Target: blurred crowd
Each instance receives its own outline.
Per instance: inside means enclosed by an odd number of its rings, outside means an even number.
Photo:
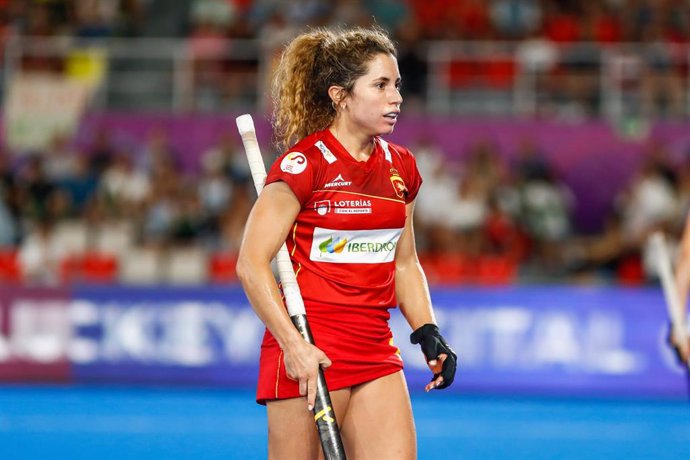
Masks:
[[[603,43],[619,42],[660,41],[687,42],[690,17],[687,0],[595,0],[584,2],[576,0],[348,0],[341,1],[321,0],[0,0],[2,32],[4,36],[15,34],[31,36],[72,35],[88,38],[99,37],[155,35],[171,37],[193,37],[255,38],[265,33],[275,34],[286,28],[323,25],[368,24],[374,21],[386,28],[398,38],[406,37],[413,29],[417,38],[424,40],[521,40],[539,33],[556,42],[593,41]]]
[[[107,256],[110,269],[103,277],[117,277],[118,264],[133,253],[149,253],[159,256],[172,248],[193,248],[200,257],[213,253],[226,253],[231,257],[237,250],[246,218],[254,197],[244,154],[229,135],[216,139],[201,156],[198,172],[185,171],[179,161],[179,154],[169,142],[165,130],[156,128],[142,145],[115,141],[108,130],[97,131],[87,146],[77,150],[69,139],[59,137],[44,151],[15,157],[6,151],[0,153],[0,246],[15,253],[24,279],[40,282],[56,282],[69,275],[69,263],[89,252],[97,259]],[[167,262],[159,259],[159,265]]]
[[[690,154],[679,158],[670,155],[664,144],[651,142],[639,167],[610,200],[594,231],[584,231],[573,216],[578,197],[536,144],[529,139],[516,143],[516,154],[508,156],[489,141],[479,142],[454,163],[428,139],[413,147],[423,176],[427,178],[418,198],[416,229],[420,236],[419,245],[434,280],[482,282],[482,270],[486,268],[486,282],[499,282],[518,278],[522,280],[567,280],[573,282],[621,282],[633,284],[643,283],[656,277],[647,242],[650,235],[660,229],[676,240],[682,231],[690,205]]]
[[[468,59],[450,62],[448,84],[461,91],[460,105],[480,91],[515,87],[515,61],[535,72],[536,85],[567,105],[575,98],[588,115],[598,111],[602,49],[624,43],[638,43],[633,54],[620,50],[620,92],[637,83],[645,115],[684,115],[688,36],[690,29],[690,0],[404,0],[0,0],[0,52],[11,37],[68,38],[93,43],[119,37],[176,37],[186,40],[192,50],[196,91],[210,104],[244,97],[255,108],[256,98],[249,97],[261,75],[258,55],[222,59],[239,40],[250,39],[260,44],[265,55],[275,56],[285,42],[305,26],[377,23],[389,30],[399,45],[399,63],[404,82],[405,110],[420,109],[426,93],[429,57],[422,45],[442,40],[510,44],[515,51],[506,62]],[[76,145],[73,139],[58,135],[45,150],[19,156],[3,147],[0,161],[0,278],[45,283],[87,279],[130,282],[161,281],[160,273],[183,267],[177,280],[232,280],[235,255],[254,195],[243,155],[233,133],[211,140],[196,168],[185,168],[165,129],[153,129],[144,143],[120,143],[105,129],[92,134],[88,145]],[[584,234],[575,222],[576,196],[533,141],[522,141],[516,155],[508,156],[489,141],[481,142],[454,160],[430,139],[420,139],[412,147],[426,183],[418,200],[416,225],[419,249],[432,282],[511,282],[517,279],[620,279],[638,283],[646,280],[644,243],[649,233],[659,228],[678,234],[690,201],[690,162],[668,157],[663,144],[650,145],[646,160],[619,195],[611,197],[610,209],[597,232]],[[65,61],[48,55],[23,58],[23,69],[37,72],[62,72]],[[184,248],[177,259],[169,256],[173,250]],[[553,65],[558,52],[561,66]],[[658,101],[665,111],[655,111]]]
[[[0,247],[6,258],[13,253],[19,276],[29,282],[54,283],[63,280],[83,281],[84,255],[90,253],[94,279],[131,282],[161,281],[160,270],[170,268],[172,262],[162,256],[174,250],[185,250],[179,261],[191,281],[208,281],[214,256],[219,281],[233,279],[234,260],[247,216],[255,195],[242,148],[233,132],[211,139],[196,168],[181,167],[181,153],[168,141],[168,134],[161,126],[150,130],[145,142],[117,142],[107,128],[94,132],[86,144],[77,146],[69,139],[58,136],[46,151],[14,156],[6,150],[0,154]],[[595,233],[582,232],[574,218],[576,196],[534,141],[524,140],[510,156],[488,141],[479,141],[455,160],[430,139],[420,139],[412,146],[425,182],[417,201],[416,226],[419,252],[432,282],[460,283],[465,282],[508,283],[518,280],[583,280],[644,282],[650,274],[645,271],[645,242],[650,233],[661,228],[677,236],[690,206],[690,161],[670,157],[663,144],[650,144],[643,164],[617,196],[611,196],[610,208]],[[132,273],[121,279],[124,263],[132,264]],[[146,274],[147,263],[159,272]],[[0,279],[3,272],[3,258],[0,254]]]
[[[602,114],[601,73],[606,72],[621,93],[632,90],[641,97],[635,110],[649,116],[681,116],[686,112],[684,82],[689,52],[680,44],[687,44],[690,27],[690,2],[681,0],[345,0],[0,0],[0,46],[11,37],[72,37],[87,44],[118,37],[173,37],[186,39],[192,54],[196,109],[209,108],[215,110],[256,99],[257,83],[262,77],[260,60],[270,60],[288,39],[307,26],[330,26],[377,23],[387,29],[398,43],[400,65],[408,107],[418,107],[427,97],[427,81],[432,63],[424,45],[439,40],[509,44],[511,50],[482,48],[479,56],[463,52],[451,60],[446,77],[439,80],[455,91],[512,91],[517,83],[517,72],[533,72],[537,97],[556,101],[559,111],[564,108],[587,114]],[[44,55],[27,59],[21,65],[30,70],[59,69],[65,62]],[[265,58],[245,54],[246,44],[234,45],[243,38],[257,41]],[[603,50],[616,49],[615,65],[607,69]],[[644,46],[624,47],[630,43]]]

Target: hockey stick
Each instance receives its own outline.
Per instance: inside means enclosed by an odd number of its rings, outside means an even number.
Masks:
[[[687,343],[688,338],[687,323],[686,319],[682,314],[682,308],[678,291],[676,287],[671,260],[663,233],[658,231],[650,236],[650,243],[658,275],[660,279],[666,303],[668,316],[671,323],[671,329],[670,334],[675,334],[675,339],[677,343]],[[690,363],[684,363],[684,367],[686,371],[686,381],[688,393],[690,396]]]
[[[313,411],[325,459],[330,460],[346,459],[344,449],[322,369],[319,370],[315,405]],[[288,312],[293,323],[304,339],[311,344],[315,344],[307,321],[305,308],[289,255],[284,242],[276,256],[279,275]],[[266,177],[265,167],[260,150],[252,117],[247,113],[236,118],[237,127],[242,139],[257,194],[263,189]]]

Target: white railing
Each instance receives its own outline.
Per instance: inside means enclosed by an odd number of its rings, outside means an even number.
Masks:
[[[478,42],[439,41],[420,43],[416,51],[427,61],[426,90],[421,107],[427,112],[445,114],[486,114],[530,117],[557,114],[580,114],[617,118],[627,114],[684,116],[690,113],[689,77],[690,47],[686,45],[663,45],[648,43],[629,43],[603,46],[593,43],[557,45],[542,41],[506,42]],[[5,88],[16,73],[30,70],[35,61],[52,60],[63,66],[79,51],[97,50],[102,60],[103,73],[93,104],[100,109],[160,110],[179,112],[265,107],[267,77],[277,50],[266,49],[259,40],[197,41],[182,39],[115,39],[97,42],[85,42],[72,37],[45,38],[11,38],[5,45],[3,77]],[[657,99],[667,99],[666,104],[656,104]]]

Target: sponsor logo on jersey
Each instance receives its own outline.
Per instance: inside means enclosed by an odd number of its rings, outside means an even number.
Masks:
[[[307,164],[307,160],[305,156],[300,152],[291,152],[286,155],[282,160],[280,166],[281,170],[290,174],[299,174],[303,172],[306,168]]]
[[[310,254],[310,259],[317,262],[336,263],[357,263],[372,264],[393,262],[396,248],[402,229],[352,230],[337,230],[315,227]]]
[[[372,214],[372,205],[371,200],[322,200],[314,203],[314,209],[319,215],[324,216],[333,210],[335,214]]]
[[[371,214],[372,212],[371,208],[335,208],[334,211],[337,214]]]
[[[336,253],[341,253],[348,241],[346,238],[342,239],[338,236],[334,237],[330,237],[326,240],[319,244],[319,249],[322,253],[326,252],[331,254]]]
[[[326,215],[330,210],[330,200],[323,200],[314,203],[314,208],[317,213],[322,216]]]
[[[337,159],[333,153],[328,149],[322,141],[319,141],[315,143],[315,145],[321,152],[325,160],[330,164],[334,163]]]
[[[332,202],[334,213],[339,214],[372,214],[372,205],[371,200],[335,200]]]
[[[395,168],[391,168],[390,171],[391,176],[390,177],[391,182],[396,194],[400,198],[404,198],[405,195],[407,195],[408,191],[403,179]]]
[[[350,186],[352,183],[351,181],[347,181],[343,178],[341,174],[338,174],[333,180],[328,183],[325,184],[324,187],[325,188]]]

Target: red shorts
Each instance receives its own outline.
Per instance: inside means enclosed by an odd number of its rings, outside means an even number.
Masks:
[[[306,309],[308,321],[316,346],[324,352],[332,362],[331,366],[324,370],[327,387],[331,391],[349,387],[370,381],[396,372],[404,368],[399,350],[393,343],[392,334],[388,324],[390,316],[388,309],[337,305],[307,305]],[[295,398],[299,396],[298,382],[289,378],[286,373],[282,351],[271,333],[267,329],[262,343],[256,401],[263,405],[267,400]]]

